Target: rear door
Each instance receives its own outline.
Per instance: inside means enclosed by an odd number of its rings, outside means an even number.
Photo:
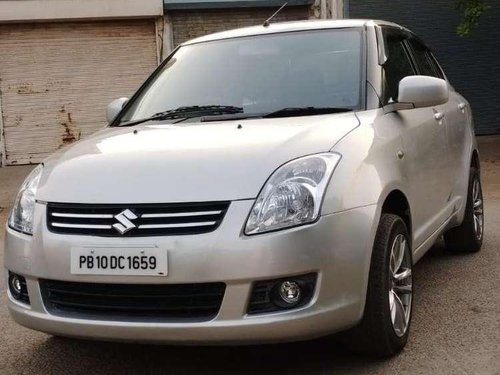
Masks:
[[[449,191],[447,184],[443,183],[444,177],[448,172],[448,165],[446,129],[443,118],[435,115],[442,112],[440,108],[427,107],[399,111],[385,115],[385,121],[397,122],[401,129],[404,156],[402,160],[406,172],[408,191],[408,197],[412,212],[415,248],[433,233],[446,219],[445,207],[448,199]],[[406,42],[409,36],[404,32],[394,28],[385,28],[383,32],[387,60],[383,66],[384,84],[383,105],[397,100],[399,83],[404,77],[418,74],[412,59],[411,53]]]

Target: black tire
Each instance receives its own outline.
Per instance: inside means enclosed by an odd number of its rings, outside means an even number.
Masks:
[[[347,346],[351,350],[358,353],[386,357],[393,356],[402,350],[407,343],[411,319],[411,294],[409,306],[409,320],[404,334],[397,335],[391,319],[389,296],[392,281],[390,265],[391,259],[391,250],[397,235],[403,235],[407,242],[411,272],[411,253],[409,237],[405,223],[399,216],[391,214],[382,214],[375,239],[372,256],[364,315],[359,325],[349,331],[342,334],[340,338]]]
[[[465,215],[461,225],[447,231],[444,235],[445,245],[448,250],[455,253],[472,253],[477,252],[481,249],[484,233],[484,225],[483,206],[482,202],[483,200],[479,170],[471,166],[470,171]],[[475,218],[475,212],[479,212],[474,207],[474,203],[476,200],[474,196],[474,185],[476,182],[479,190],[477,196],[475,197],[481,199],[480,213],[481,211],[481,219]],[[481,220],[481,228],[480,233],[477,232],[475,226],[475,220]]]

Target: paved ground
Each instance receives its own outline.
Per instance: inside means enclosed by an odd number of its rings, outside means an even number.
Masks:
[[[406,350],[396,358],[384,361],[352,356],[326,339],[285,345],[245,347],[181,347],[89,342],[55,338],[20,327],[10,320],[6,307],[5,284],[0,286],[0,374],[31,374],[54,373],[75,374],[122,373],[217,374],[261,374],[272,373],[297,374],[500,374],[500,137],[480,138],[486,206],[486,226],[485,242],[481,252],[473,255],[454,256],[447,253],[439,243],[416,266],[414,282],[417,286],[412,334]],[[29,171],[30,167],[8,167],[0,170],[0,226],[4,223],[18,186]],[[3,264],[2,232],[0,236],[0,263]],[[3,280],[3,268],[0,264],[0,280]]]

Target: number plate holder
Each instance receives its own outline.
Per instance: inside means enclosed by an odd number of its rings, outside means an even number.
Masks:
[[[116,275],[139,276],[168,276],[168,260],[167,251],[154,246],[120,247],[102,247],[98,246],[92,247],[87,246],[83,247],[71,247],[71,274],[80,275]]]

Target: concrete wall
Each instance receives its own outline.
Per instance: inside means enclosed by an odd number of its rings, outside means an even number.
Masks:
[[[187,40],[207,34],[236,28],[261,24],[275,11],[269,8],[237,8],[235,9],[215,9],[193,10],[184,10],[170,11],[169,16],[172,24],[173,40],[174,47]],[[281,21],[304,20],[311,17],[309,6],[286,7],[281,13],[276,16],[275,21]]]

